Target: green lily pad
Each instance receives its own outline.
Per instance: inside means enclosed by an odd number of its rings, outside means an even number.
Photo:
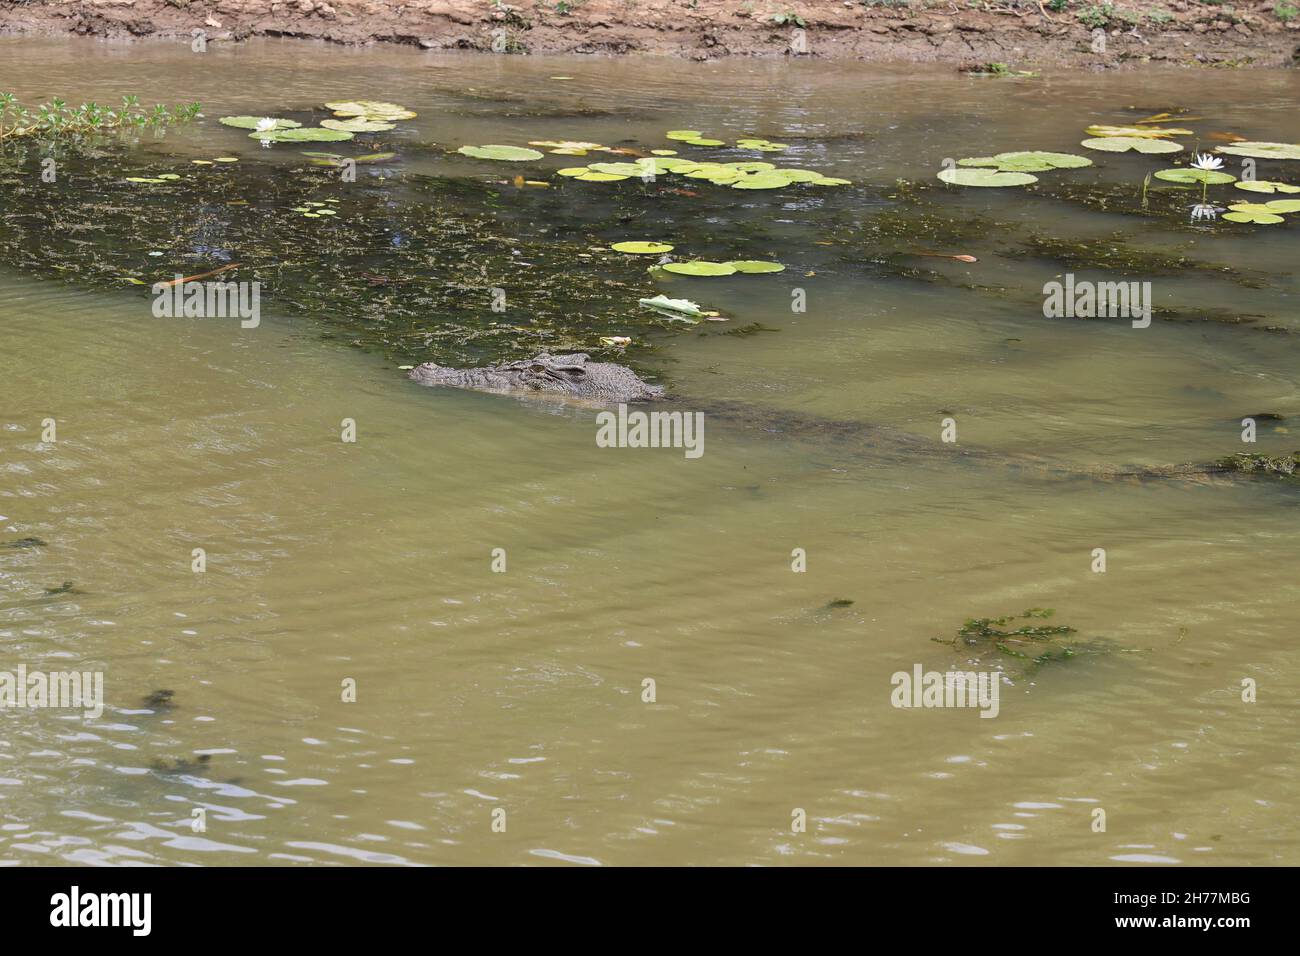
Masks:
[[[667,139],[686,141],[699,138],[704,135],[701,131],[691,130],[675,130],[665,133]]]
[[[1273,200],[1263,204],[1271,213],[1289,213],[1300,212],[1300,200]]]
[[[732,264],[704,261],[692,261],[694,262],[670,263],[661,266],[664,270],[678,274],[692,276],[722,276],[734,274],[738,271]]]
[[[768,171],[776,169],[775,164],[759,161],[742,162],[727,164],[732,168],[742,172],[749,173]]]
[[[213,162],[218,163],[232,163],[239,162],[239,159],[236,157],[215,157]]]
[[[652,149],[651,154],[658,156],[677,156],[679,151],[667,149]]]
[[[254,130],[258,128],[259,124],[272,117],[248,116],[229,116],[218,119],[221,124],[236,128]],[[267,131],[299,128],[302,124],[295,121],[275,118],[275,125]]]
[[[1178,144],[1158,139],[1129,136],[1110,136],[1084,140],[1080,145],[1091,149],[1110,152],[1125,152],[1131,150],[1146,154],[1158,154],[1180,152],[1184,148]]]
[[[416,118],[416,113],[396,104],[376,101],[361,100],[326,103],[325,107],[334,111],[336,115],[358,117],[363,116],[374,119],[382,119],[386,121]]]
[[[354,137],[353,133],[347,131],[317,128],[291,128],[293,129],[277,130],[266,132],[255,131],[249,134],[250,138],[255,138],[267,142],[329,142],[350,140]]]
[[[943,182],[954,185],[985,187],[1005,187],[1026,185],[1037,182],[1037,177],[1027,173],[1017,172],[1005,172],[992,169],[968,168],[966,169],[945,169],[940,171],[938,176]]]
[[[1187,184],[1194,183],[1221,184],[1234,182],[1236,177],[1219,171],[1190,168],[1172,168],[1158,171],[1154,173],[1155,178],[1165,181]]]
[[[155,177],[127,177],[125,181],[140,184],[161,184],[167,182],[164,179]]]
[[[1266,142],[1243,141],[1228,145],[1218,146],[1219,152],[1242,156],[1270,159],[1300,159],[1300,144],[1290,144]]]
[[[598,172],[586,171],[584,174],[576,177],[579,181],[598,182],[609,182],[626,180],[631,177],[621,175],[617,175]]]
[[[724,264],[733,267],[736,272],[750,274],[777,273],[784,271],[786,267],[780,263],[754,260],[740,260],[738,261],[730,261]]]
[[[581,167],[569,167],[560,169],[556,171],[557,175],[576,178],[581,177],[591,172],[587,167],[583,166]]]
[[[720,140],[703,138],[688,139],[685,142],[690,145],[705,147],[716,147],[725,145],[724,141]]]
[[[791,185],[790,180],[774,171],[768,171],[749,175],[730,184],[731,188],[751,190],[758,190],[782,188]]]
[[[651,241],[625,241],[613,244],[610,248],[615,251],[630,254],[660,254],[672,251],[674,247],[670,244]]]
[[[802,169],[783,169],[778,172],[792,183],[804,183],[815,182],[826,178],[822,174],[815,171]]]
[[[591,163],[588,168],[591,172],[602,173],[624,177],[644,176],[647,172],[655,172],[658,168],[650,164],[642,165],[634,163],[616,162],[612,163]]]
[[[1248,191],[1264,193],[1300,193],[1300,187],[1280,182],[1272,181],[1250,180],[1252,181],[1240,181],[1234,184],[1236,188]]]
[[[1193,135],[1193,131],[1179,128],[1151,127],[1124,127],[1105,125],[1094,125],[1088,127],[1085,132],[1089,137],[1157,138],[1179,135]]]
[[[521,147],[505,145],[487,145],[485,146],[462,146],[457,151],[461,154],[475,158],[516,162],[543,159],[543,154],[537,150]]]
[[[851,185],[852,181],[840,178],[828,177],[823,177],[819,179],[811,181],[811,185],[816,186],[842,186]]]
[[[156,177],[161,180],[178,180],[182,178],[180,175],[172,173],[168,173],[164,174],[160,174]]]
[[[1068,169],[1085,167],[1093,165],[1093,161],[1086,157],[1073,154],[1045,151],[1013,151],[996,154],[993,158],[1000,170],[1025,172],[1040,171],[1056,168]],[[1033,165],[1035,169],[1022,168]]]
[[[321,128],[347,131],[355,133],[360,132],[378,132],[391,130],[395,128],[395,124],[387,122],[381,122],[360,117],[352,119],[342,120],[331,119],[321,121]]]
[[[1284,221],[1283,217],[1266,211],[1238,211],[1224,212],[1221,218],[1228,221],[1240,223],[1267,224],[1276,224]]]

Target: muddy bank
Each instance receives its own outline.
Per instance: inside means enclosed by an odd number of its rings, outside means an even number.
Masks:
[[[972,7],[932,0],[742,0],[480,0],[295,0],[0,0],[0,34],[74,34],[120,39],[138,37],[191,38],[200,30],[208,43],[232,43],[254,36],[283,36],[357,45],[388,41],[434,50],[464,49],[510,55],[543,54],[657,54],[703,60],[731,56],[785,56],[882,61],[947,62],[962,66],[993,62],[1024,69],[1046,64],[1098,69],[1151,62],[1228,67],[1293,65],[1300,54],[1300,5],[1294,0],[1217,4],[1176,0],[1139,6],[1074,0],[1009,0]]]

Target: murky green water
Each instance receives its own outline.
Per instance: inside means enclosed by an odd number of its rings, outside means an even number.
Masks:
[[[1205,484],[1060,481],[930,450],[912,459],[833,429],[792,434],[782,414],[883,426],[933,439],[951,415],[963,447],[1090,465],[1206,461],[1238,451],[1293,452],[1297,441],[1295,227],[1190,226],[1188,192],[1154,191],[1142,216],[1141,180],[1158,160],[1103,156],[1097,169],[1047,175],[1040,192],[945,190],[932,180],[943,159],[1021,148],[1077,151],[1082,127],[1187,106],[1198,129],[1294,142],[1295,74],[1153,72],[997,81],[857,65],[460,58],[263,43],[196,56],[183,46],[0,42],[0,86],[26,99],[204,101],[206,120],[131,148],[59,156],[67,174],[42,194],[35,151],[0,167],[0,544],[37,536],[44,547],[0,549],[0,668],[103,670],[109,707],[98,721],[60,710],[6,710],[0,735],[0,862],[197,864],[374,863],[1296,863],[1297,489],[1270,481]],[[577,345],[599,355],[603,334],[632,334],[628,359],[698,408],[722,399],[756,408],[746,424],[706,420],[706,453],[596,448],[593,411],[412,386],[397,365]],[[446,156],[448,146],[561,138],[657,148],[680,127],[791,142],[780,162],[854,180],[848,189],[753,194],[674,181],[697,197],[622,182],[514,189],[514,174],[550,179],[565,157],[513,167]],[[941,644],[964,621],[1033,607],[1120,650],[1046,667],[1004,689],[999,716],[891,707],[891,674],[955,662]],[[402,160],[342,185],[303,165],[297,148],[263,150],[215,116],[297,110],[357,95],[400,102],[421,115],[378,141]],[[267,284],[262,324],[153,318],[147,293],[114,276],[152,281],[240,260]],[[1064,272],[1153,282],[1154,324],[1043,319],[1041,286]],[[670,238],[694,256],[780,259],[783,275],[655,281],[636,263],[591,250],[627,238]],[[638,313],[636,299],[659,291],[723,310],[731,321],[686,328]],[[347,222],[316,227],[285,213],[286,205],[328,193]],[[147,196],[119,182],[142,165],[194,178]],[[1285,416],[1243,447],[1240,418],[1265,411]],[[242,160],[199,180],[187,161],[221,154]],[[917,250],[977,255],[976,265],[909,255]],[[510,306],[493,314],[486,288],[500,284]],[[174,691],[171,708],[142,706],[156,689]],[[1268,178],[1297,178],[1278,161],[1260,166]],[[191,572],[191,549],[206,549],[207,573]],[[1091,572],[1093,548],[1107,549],[1107,573]],[[1241,702],[1242,679],[1257,681],[1258,702]],[[339,441],[343,418],[357,422],[357,442]],[[807,833],[790,832],[794,808],[807,811]],[[41,441],[44,418],[57,419],[57,442]],[[794,548],[807,550],[807,572],[791,572]],[[360,271],[406,280],[372,286]],[[1168,268],[1170,256],[1216,268]]]

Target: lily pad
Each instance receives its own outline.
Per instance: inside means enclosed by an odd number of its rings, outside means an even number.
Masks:
[[[701,131],[691,130],[675,130],[665,133],[666,138],[674,140],[686,141],[699,138],[704,135]]]
[[[761,161],[755,161],[751,162],[742,162],[727,164],[732,168],[745,173],[750,173],[766,171],[776,169],[775,164]]]
[[[1300,200],[1273,200],[1263,204],[1271,213],[1289,213],[1300,212]]]
[[[661,294],[652,298],[638,299],[639,305],[661,311],[666,310],[697,318],[702,318],[717,313],[709,313],[701,310],[697,303],[683,299],[673,299]]]
[[[568,167],[557,170],[557,175],[568,177],[578,178],[590,173],[589,167],[582,166],[580,167]]]
[[[1300,187],[1275,181],[1257,180],[1241,181],[1234,184],[1236,188],[1252,192],[1267,193],[1300,193]]]
[[[1265,207],[1254,204],[1239,204],[1231,207],[1232,211],[1225,212],[1221,218],[1228,221],[1239,223],[1268,224],[1276,224],[1284,221],[1283,217],[1268,211]]]
[[[576,177],[575,178],[581,181],[598,182],[609,182],[626,180],[630,177],[623,175],[617,175],[599,172],[585,171],[584,174]]]
[[[695,261],[691,262],[669,263],[662,266],[665,271],[683,275],[708,277],[715,276],[722,276],[735,274],[738,270],[732,264],[706,261]]]
[[[1067,169],[1088,167],[1094,164],[1086,157],[1073,154],[1044,151],[1013,151],[996,154],[993,158],[999,169],[1006,171],[1033,172],[1057,168]]]
[[[725,141],[705,138],[695,138],[684,141],[691,145],[705,147],[716,147],[725,145]]]
[[[1220,184],[1235,182],[1235,177],[1230,174],[1218,171],[1193,168],[1172,168],[1158,171],[1154,173],[1155,178],[1165,181],[1187,184],[1193,183]]]
[[[669,149],[652,149],[651,154],[658,156],[674,156],[678,155],[678,151]]]
[[[1092,137],[1160,138],[1174,136],[1193,135],[1193,131],[1179,128],[1151,127],[1125,127],[1106,125],[1094,125],[1086,128],[1085,133]]]
[[[670,244],[651,241],[625,241],[613,244],[610,248],[614,251],[631,254],[660,254],[672,251],[674,247]]]
[[[828,177],[823,177],[819,179],[811,181],[811,185],[818,186],[842,186],[851,185],[852,181],[840,178]]]
[[[784,271],[786,267],[780,263],[754,260],[740,260],[724,263],[733,267],[736,272],[750,274],[777,273]]]
[[[993,169],[969,168],[967,169],[944,169],[939,172],[938,177],[943,182],[954,185],[984,187],[1005,187],[1026,185],[1037,182],[1037,177],[1027,173],[1017,172],[1005,172]]]
[[[221,124],[236,128],[252,130],[258,129],[265,120],[274,118],[257,116],[229,116],[218,119]],[[300,128],[302,124],[295,121],[275,118],[274,126],[268,127],[268,131]]]
[[[250,138],[255,138],[267,142],[329,142],[351,140],[355,135],[351,132],[338,130],[318,128],[294,128],[282,130],[275,130],[267,132],[255,131],[249,134]]]
[[[461,154],[475,158],[515,162],[535,160],[543,158],[543,154],[537,150],[521,147],[505,145],[488,145],[484,146],[462,146],[456,151]]]
[[[328,129],[349,131],[354,133],[361,132],[378,132],[391,130],[395,128],[395,124],[387,122],[382,122],[359,117],[346,120],[325,120],[321,121],[321,127]]]
[[[1131,136],[1115,136],[1089,139],[1082,142],[1082,146],[1095,150],[1111,152],[1125,152],[1131,150],[1146,154],[1158,154],[1179,152],[1183,149],[1182,145],[1158,139],[1150,139]]]
[[[1295,160],[1300,159],[1300,144],[1290,144],[1266,142],[1245,141],[1217,147],[1219,152],[1249,157],[1271,159],[1288,159]]]
[[[747,176],[731,184],[731,188],[751,190],[758,190],[782,188],[791,185],[790,180],[774,171],[768,171]]]

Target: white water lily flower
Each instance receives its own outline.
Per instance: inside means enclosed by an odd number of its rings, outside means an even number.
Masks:
[[[259,120],[256,129],[259,132],[267,132],[275,129],[278,123],[276,119],[267,117]]]
[[[1194,159],[1190,166],[1197,169],[1210,171],[1222,169],[1223,165],[1223,159],[1206,154],[1197,153]]]

